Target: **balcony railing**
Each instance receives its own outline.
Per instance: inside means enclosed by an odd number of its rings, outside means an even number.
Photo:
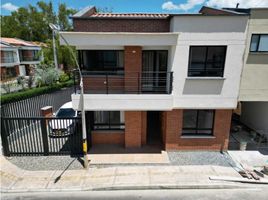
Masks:
[[[21,61],[40,61],[40,57],[30,56],[22,56],[21,59]]]
[[[118,72],[93,72],[85,71],[87,72],[82,72],[84,89],[84,94],[171,94],[172,90],[173,72],[165,72],[161,71],[153,72],[122,72],[124,71]],[[79,86],[80,80],[79,73],[76,71],[74,71],[75,93],[80,93],[80,84]]]
[[[9,56],[7,57],[1,57],[1,62],[4,63],[13,63],[17,62],[17,59],[13,57]]]

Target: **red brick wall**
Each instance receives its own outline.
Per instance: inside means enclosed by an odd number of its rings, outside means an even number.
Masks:
[[[85,76],[83,79],[84,83],[84,87],[86,92],[99,92],[106,93],[106,89],[107,87],[105,83],[106,81],[106,77],[104,76]],[[108,81],[108,88],[109,92],[119,92],[124,90],[124,77],[114,76],[109,76]]]
[[[4,80],[6,75],[6,67],[0,67],[1,75],[1,80]]]
[[[164,125],[163,129],[165,130],[163,134],[165,139],[165,149],[168,150],[227,150],[228,146],[229,134],[230,130],[232,110],[216,110],[215,114],[214,127],[214,137],[210,138],[182,138],[181,135],[182,130],[183,110],[174,110],[170,111],[167,111],[163,113],[162,121]]]
[[[93,145],[98,144],[117,144],[124,145],[125,141],[125,136],[124,131],[92,131],[92,143]]]
[[[19,76],[20,74],[19,70],[19,66],[17,64],[15,67],[16,72],[16,76]]]
[[[154,20],[146,19],[93,19],[73,19],[74,31],[81,32],[169,32],[170,28],[169,27],[169,20],[167,19],[152,19]]]
[[[125,90],[131,93],[131,92],[135,93],[138,91],[139,87],[139,77],[140,73],[142,70],[142,47],[138,46],[125,46],[124,55],[124,61],[125,81]]]
[[[142,112],[140,111],[126,111],[125,114],[125,146],[126,148],[131,147],[141,147],[142,141]]]

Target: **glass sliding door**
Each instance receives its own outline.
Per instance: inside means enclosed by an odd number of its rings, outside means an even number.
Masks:
[[[143,51],[142,60],[142,83],[141,81],[142,87],[142,91],[145,92],[161,92],[160,90],[166,91],[167,69],[167,63],[168,51],[166,50],[145,50]]]

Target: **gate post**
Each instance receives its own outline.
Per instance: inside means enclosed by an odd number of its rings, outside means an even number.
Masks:
[[[48,140],[48,136],[47,129],[46,120],[45,118],[41,118],[41,125],[42,139],[43,143],[44,153],[45,156],[49,154]]]
[[[10,156],[9,146],[8,143],[6,130],[4,122],[5,121],[2,117],[1,122],[1,139],[0,143],[1,149],[1,155],[3,152],[3,155],[8,156]]]

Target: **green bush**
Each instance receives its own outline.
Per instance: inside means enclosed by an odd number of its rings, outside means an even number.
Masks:
[[[68,74],[64,73],[62,73],[61,75],[60,73],[59,81],[61,82],[65,82],[69,80],[70,79]]]
[[[55,84],[59,78],[60,71],[54,68],[54,66],[46,65],[38,65],[36,69],[35,70],[35,80],[36,84],[40,87],[41,86],[47,86]]]
[[[50,93],[54,91],[60,90],[60,89],[65,87],[69,87],[73,86],[73,80],[69,80],[69,81],[61,83],[54,84],[50,86],[39,87],[25,90],[23,91],[11,93],[3,95],[1,95],[1,104],[4,104],[13,102],[29,98],[43,94],[48,93]]]

